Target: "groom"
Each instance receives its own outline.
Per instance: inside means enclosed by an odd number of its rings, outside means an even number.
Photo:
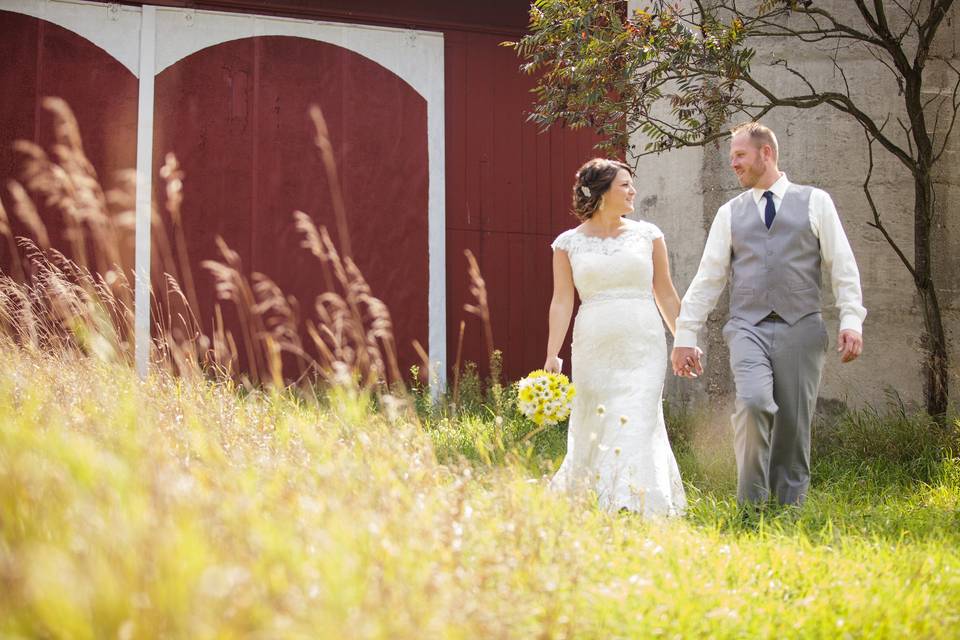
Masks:
[[[826,268],[839,309],[840,325],[837,350],[843,363],[856,359],[862,351],[862,324],[865,317],[858,268],[830,196],[818,188],[792,184],[778,168],[778,143],[773,131],[755,121],[733,129],[729,161],[745,192],[720,207],[712,224],[699,269],[683,299],[671,358],[674,373],[688,378],[702,373],[697,335],[729,279],[731,288],[729,318],[723,330],[736,386],[736,409],[732,417],[738,472],[738,502],[759,503],[774,497],[782,504],[802,504],[810,481],[810,429],[829,338],[821,314],[821,264]]]

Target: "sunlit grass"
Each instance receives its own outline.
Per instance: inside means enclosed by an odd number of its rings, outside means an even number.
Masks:
[[[350,391],[336,391],[315,404],[284,393],[240,393],[229,385],[157,377],[141,384],[127,368],[69,356],[32,355],[8,346],[0,352],[0,633],[7,637],[227,637],[458,638],[507,637],[954,637],[960,618],[960,465],[955,458],[928,450],[925,464],[851,458],[850,442],[834,440],[835,456],[821,454],[810,499],[802,509],[777,509],[746,519],[731,500],[724,449],[693,437],[678,446],[692,504],[684,520],[646,522],[635,516],[603,513],[589,501],[571,500],[547,492],[542,476],[563,449],[560,430],[534,435],[510,414],[498,422],[494,411],[391,421],[369,409],[374,404]],[[672,432],[685,428],[673,414]],[[709,452],[718,459],[697,464]]]
[[[683,519],[646,521],[634,515],[600,512],[592,499],[552,495],[545,484],[565,453],[564,427],[539,430],[516,414],[512,387],[500,383],[483,281],[476,261],[470,260],[471,286],[491,361],[486,383],[458,354],[450,396],[436,401],[416,374],[407,388],[398,369],[389,314],[352,263],[305,213],[295,214],[296,227],[333,289],[313,301],[317,316],[302,341],[294,307],[266,275],[247,276],[237,254],[222,244],[222,262],[208,262],[222,298],[241,315],[241,336],[220,325],[201,336],[181,230],[175,223],[171,241],[157,224],[167,298],[175,299],[154,311],[153,377],[142,383],[132,373],[132,291],[114,247],[129,229],[109,227],[114,213],[97,197],[101,235],[87,233],[97,262],[89,271],[78,247],[71,261],[49,249],[42,223],[31,227],[36,242],[20,241],[28,257],[0,278],[0,638],[715,638],[955,637],[960,617],[960,465],[957,435],[895,405],[887,413],[851,412],[815,428],[813,487],[804,507],[741,511],[734,502],[735,474],[728,419],[667,407],[668,426],[691,504]],[[37,222],[32,202],[96,183],[67,106],[47,100],[63,139],[49,157],[31,142],[14,215]],[[171,155],[164,166],[168,214],[179,220],[181,172]],[[318,146],[335,176],[329,139],[319,110],[311,110]],[[341,247],[347,247],[346,213],[334,198]],[[296,383],[285,378],[283,355],[296,363]],[[0,224],[10,247],[18,246],[7,225]]]

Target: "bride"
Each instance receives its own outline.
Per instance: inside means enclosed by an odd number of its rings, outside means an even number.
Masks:
[[[667,438],[662,409],[662,389],[667,363],[667,350],[661,317],[673,334],[681,302],[670,277],[667,249],[661,232],[654,224],[622,218],[633,210],[635,192],[631,167],[619,161],[592,159],[579,169],[573,191],[573,212],[583,223],[559,235],[552,244],[554,289],[549,314],[549,335],[544,370],[558,373],[561,365],[558,355],[571,321],[575,287],[582,301],[573,328],[571,365],[576,394],[570,415],[566,458],[551,482],[552,487],[562,491],[593,490],[603,508],[611,510],[625,509],[647,515],[679,515],[687,504],[676,461]]]

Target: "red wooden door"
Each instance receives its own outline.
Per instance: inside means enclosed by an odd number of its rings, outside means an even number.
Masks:
[[[219,236],[241,256],[246,273],[261,272],[275,280],[282,290],[298,299],[303,317],[315,318],[314,299],[326,289],[319,262],[300,245],[302,238],[294,226],[293,211],[303,210],[338,239],[329,186],[313,140],[314,131],[308,115],[309,104],[316,103],[323,109],[334,147],[355,261],[377,297],[382,298],[391,312],[401,363],[406,366],[419,361],[411,341],[427,344],[428,302],[427,194],[428,185],[426,101],[403,80],[375,62],[344,48],[304,38],[271,36],[232,40],[194,53],[161,72],[156,78],[154,169],[157,174],[167,151],[175,151],[185,172],[183,226],[199,294],[199,313],[208,331],[213,313],[214,278],[200,264],[205,260],[218,257],[214,239]],[[238,336],[238,328],[229,304],[223,306],[229,327]]]

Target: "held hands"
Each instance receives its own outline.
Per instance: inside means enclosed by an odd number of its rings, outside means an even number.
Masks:
[[[674,374],[680,377],[695,378],[699,377],[703,371],[701,360],[702,351],[698,348],[694,347],[674,347],[671,354],[671,361]]]
[[[861,334],[851,329],[840,330],[838,338],[837,350],[840,354],[840,359],[843,364],[854,360],[862,353],[863,345],[863,340]]]

